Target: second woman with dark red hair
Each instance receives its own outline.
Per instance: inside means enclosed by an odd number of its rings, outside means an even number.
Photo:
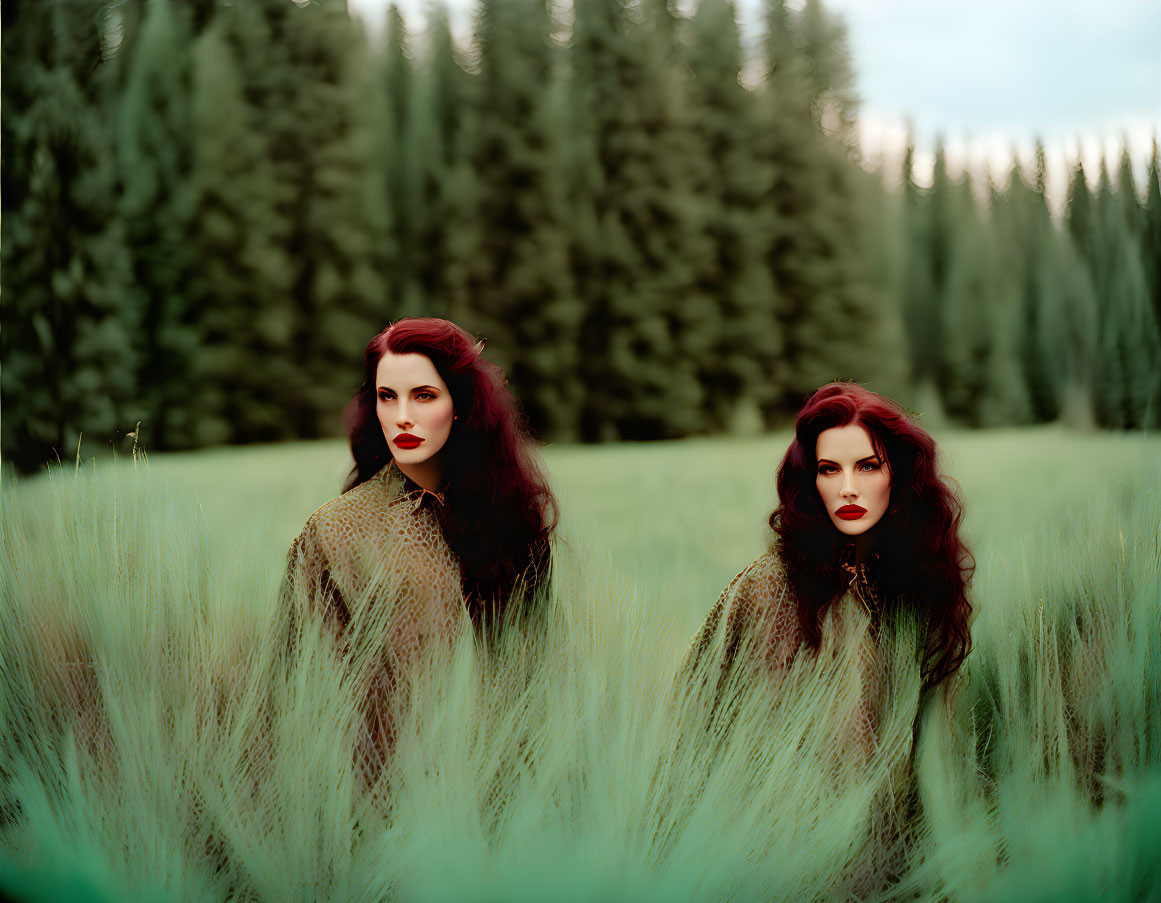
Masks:
[[[831,383],[811,394],[797,418],[795,435],[776,474],[779,504],[769,519],[775,535],[771,550],[738,574],[711,611],[691,650],[691,667],[723,626],[728,649],[736,653],[744,635],[761,634],[764,641],[757,648],[770,670],[787,669],[798,655],[817,652],[826,626],[846,610],[861,612],[876,633],[885,620],[907,609],[923,622],[922,683],[929,687],[940,685],[958,671],[970,648],[968,622],[972,609],[966,593],[975,563],[959,536],[963,507],[951,483],[937,472],[935,442],[899,405],[856,384]]]
[[[502,626],[524,618],[541,598],[550,565],[550,544],[557,516],[555,501],[501,371],[482,356],[483,345],[453,323],[440,319],[406,318],[372,338],[366,350],[364,382],[352,404],[349,433],[354,465],[340,496],[315,511],[291,547],[283,595],[294,623],[306,612],[323,616],[338,636],[344,653],[351,651],[351,627],[371,632],[380,648],[368,692],[365,731],[359,750],[367,775],[373,775],[392,746],[405,675],[428,650],[455,636],[465,605],[472,624],[492,640]]]
[[[777,472],[778,505],[769,518],[774,534],[771,550],[737,575],[713,607],[691,647],[683,671],[683,685],[710,702],[714,732],[728,728],[739,699],[754,697],[755,678],[770,680],[771,692],[815,694],[807,708],[818,721],[810,726],[819,745],[834,755],[823,771],[869,762],[877,755],[888,709],[916,711],[919,700],[899,700],[900,687],[948,687],[970,650],[968,585],[975,565],[959,534],[963,507],[950,482],[938,472],[935,442],[901,406],[856,384],[831,383],[811,394],[798,415],[794,437]],[[853,881],[864,892],[888,879],[900,845],[902,813],[885,811],[903,805],[915,723],[893,718],[893,778],[885,796],[895,801],[875,813],[874,843],[880,848]],[[911,637],[901,654],[898,644],[887,650],[892,635]],[[903,670],[915,675],[910,682],[898,678]],[[896,849],[883,854],[883,843]]]

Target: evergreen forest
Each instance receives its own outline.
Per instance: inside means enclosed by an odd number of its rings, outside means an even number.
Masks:
[[[1161,419],[1161,192],[1156,144],[1142,185],[1126,152],[1090,173],[1076,165],[1062,213],[1046,203],[1044,151],[983,184],[949,167],[939,149],[930,183],[914,178],[910,151],[900,172],[873,171],[858,155],[856,79],[842,21],[817,1],[766,0],[761,43],[744,41],[729,0],[671,7],[663,0],[479,0],[471,44],[453,41],[446,12],[433,8],[421,32],[390,7],[382,37],[372,40],[342,0],[7,0],[2,12],[2,456],[24,473],[93,445],[163,450],[341,435],[343,409],[359,385],[365,342],[397,317],[446,316],[487,340],[487,355],[505,369],[534,433],[542,440],[597,442],[753,432],[784,424],[811,390],[833,378],[858,380],[923,412],[971,428],[1056,421],[1119,430],[1156,427]]]

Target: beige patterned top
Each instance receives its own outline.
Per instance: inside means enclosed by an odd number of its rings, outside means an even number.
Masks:
[[[872,787],[873,799],[861,850],[848,866],[835,893],[859,898],[883,890],[899,878],[911,842],[913,798],[910,763],[920,695],[914,632],[895,617],[886,629],[880,629],[881,602],[865,565],[843,565],[851,579],[842,597],[825,610],[818,650],[808,647],[797,617],[797,601],[781,560],[771,551],[752,563],[727,586],[692,642],[678,682],[678,713],[686,732],[712,748],[729,747],[736,727],[762,743],[787,744],[811,762],[812,774],[828,775],[838,786]]]
[[[442,496],[416,486],[391,462],[370,479],[315,510],[290,548],[282,598],[291,622],[291,638],[305,615],[321,615],[333,633],[343,655],[372,663],[367,667],[367,725],[360,748],[366,756],[376,749],[380,760],[393,745],[395,721],[402,703],[403,678],[416,664],[420,656],[458,635],[463,607],[459,563],[445,541],[435,509],[444,502]]]
[[[802,654],[813,656],[818,671],[826,664],[842,676],[843,686],[834,689],[836,744],[869,755],[875,747],[878,715],[885,689],[885,675],[877,650],[876,631],[872,629],[872,610],[880,603],[865,566],[846,568],[852,577],[845,596],[827,608],[822,625],[822,642],[817,652],[808,647],[797,616],[797,603],[783,565],[777,554],[769,551],[737,575],[721,594],[691,644],[682,672],[688,677],[696,674],[719,683],[714,695],[719,701],[729,681],[744,683],[748,676],[778,677],[787,675]],[[854,667],[840,667],[844,660]]]

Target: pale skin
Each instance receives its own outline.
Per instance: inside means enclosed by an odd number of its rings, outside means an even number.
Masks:
[[[387,351],[381,358],[376,371],[376,412],[389,448],[400,471],[420,487],[437,493],[443,486],[441,452],[448,439],[455,417],[451,393],[427,355],[416,353],[397,354]]]
[[[890,500],[891,474],[888,464],[875,452],[869,433],[859,423],[823,430],[818,437],[815,450],[817,465],[816,486],[834,526],[842,533],[854,539],[857,561],[864,561],[873,551],[873,528],[886,512]]]

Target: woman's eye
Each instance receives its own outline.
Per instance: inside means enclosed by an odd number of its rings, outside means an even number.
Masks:
[[[380,401],[389,401],[393,396],[387,393],[380,393],[378,397]]]
[[[864,462],[861,468],[864,472],[870,472],[877,471],[880,467],[880,465],[874,462]]]
[[[820,465],[818,469],[818,473],[822,475],[828,475],[836,472],[838,470],[832,465],[827,464],[825,465]]]
[[[427,392],[421,392],[416,394],[416,398],[422,400],[434,400],[435,396],[431,393]]]

